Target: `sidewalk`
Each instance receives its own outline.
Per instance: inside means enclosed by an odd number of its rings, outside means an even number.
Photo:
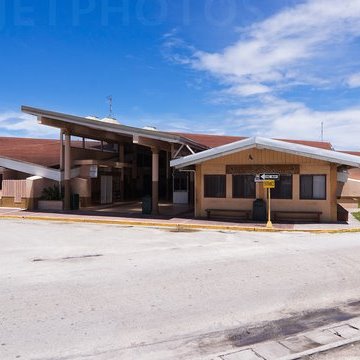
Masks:
[[[360,356],[360,342],[356,342],[338,348],[312,355],[308,356],[303,360],[337,360],[341,359],[352,360],[358,360]]]
[[[218,356],[217,359],[222,360],[280,360],[311,359],[336,359],[345,358],[335,354],[346,354],[347,353],[354,354],[359,348],[357,344],[355,348],[348,347],[347,345],[360,342],[360,317],[356,317],[342,322],[330,325],[282,339],[260,343],[254,345],[241,348],[235,351],[226,353]],[[360,358],[359,351],[356,358]],[[332,355],[332,350],[336,353]]]
[[[297,224],[285,223],[273,223],[273,229],[267,229],[265,223],[247,222],[221,221],[199,219],[183,216],[174,217],[152,216],[137,214],[115,214],[99,213],[83,211],[61,212],[39,212],[7,208],[0,208],[0,219],[12,219],[35,220],[70,222],[81,222],[101,224],[110,224],[122,226],[168,227],[177,229],[179,231],[208,229],[209,230],[246,231],[294,231],[317,232],[360,232],[360,222],[349,213],[349,223],[301,223]]]

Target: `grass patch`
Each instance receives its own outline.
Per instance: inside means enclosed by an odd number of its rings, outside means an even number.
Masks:
[[[355,212],[351,214],[356,218],[356,219],[360,221],[360,211],[359,212]]]

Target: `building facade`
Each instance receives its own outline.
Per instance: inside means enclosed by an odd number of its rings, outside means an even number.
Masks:
[[[13,206],[33,209],[38,207],[45,188],[58,187],[63,201],[61,206],[65,210],[71,209],[72,195],[79,195],[81,207],[110,204],[132,200],[140,201],[148,194],[152,200],[152,213],[157,215],[159,200],[182,204],[194,205],[195,216],[203,217],[209,214],[208,209],[216,216],[216,210],[227,210],[246,211],[253,217],[251,213],[255,199],[267,201],[267,192],[256,178],[261,173],[279,174],[279,179],[275,183],[275,188],[271,190],[272,209],[284,217],[312,217],[315,213],[321,221],[336,221],[339,217],[338,198],[349,192],[348,173],[359,171],[360,166],[359,155],[334,151],[330,143],[298,140],[279,140],[184,133],[170,133],[147,128],[143,129],[122,125],[111,119],[86,118],[29,107],[22,107],[23,111],[36,117],[39,123],[59,129],[59,140],[0,138],[0,206]],[[350,195],[356,197],[356,191]]]
[[[359,166],[360,158],[353,155],[343,154],[332,150],[318,149],[300,144],[292,144],[276,140],[261,138],[252,138],[219,147],[172,161],[171,165],[178,169],[188,170],[192,169],[196,174],[196,191],[195,212],[196,216],[206,216],[210,209],[213,213],[234,210],[234,214],[240,210],[252,211],[254,200],[261,199],[267,201],[267,193],[261,181],[256,182],[258,174],[279,174],[279,180],[275,181],[275,187],[270,193],[273,213],[282,217],[306,220],[314,215],[324,222],[338,221],[338,197],[344,182],[343,175],[349,167]]]

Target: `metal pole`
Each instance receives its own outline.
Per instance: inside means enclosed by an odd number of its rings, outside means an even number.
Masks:
[[[266,226],[268,228],[272,228],[273,226],[271,220],[271,190],[272,189],[268,188],[268,220]]]

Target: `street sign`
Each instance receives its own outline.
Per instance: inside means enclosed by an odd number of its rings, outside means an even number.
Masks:
[[[261,173],[263,174],[259,174],[259,179],[264,181],[265,180],[279,180],[280,178],[280,174],[272,173]]]
[[[275,188],[275,180],[264,180],[263,182],[263,186],[266,190],[267,189]]]

